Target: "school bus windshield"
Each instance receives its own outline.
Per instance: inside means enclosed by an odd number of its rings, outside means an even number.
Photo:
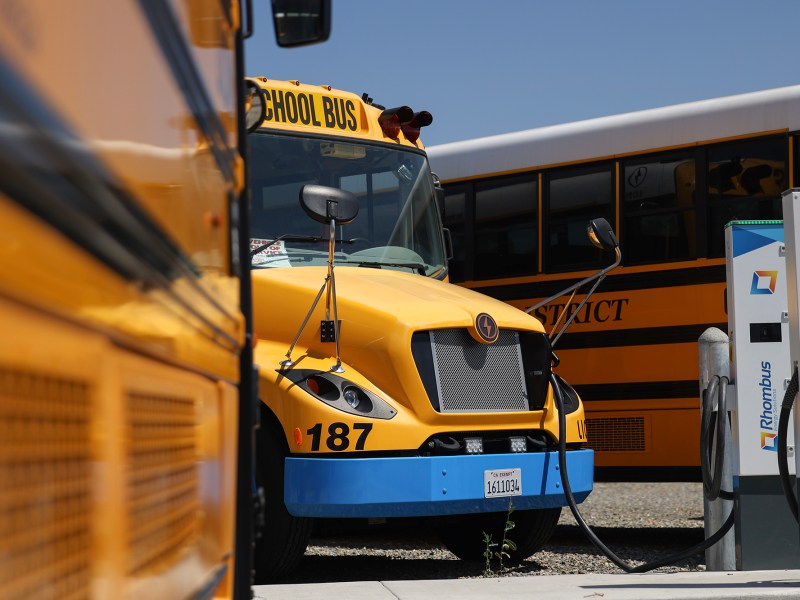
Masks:
[[[414,151],[379,145],[335,141],[328,139],[257,132],[249,136],[252,194],[252,263],[254,268],[314,266],[325,265],[328,254],[328,226],[314,221],[305,214],[299,202],[300,189],[307,184],[319,184],[351,191],[359,200],[359,215],[349,224],[337,227],[336,265],[384,268],[435,276],[444,274],[445,262],[440,220],[435,200],[431,174],[425,155]]]

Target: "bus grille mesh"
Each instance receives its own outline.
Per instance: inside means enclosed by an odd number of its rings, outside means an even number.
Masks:
[[[86,382],[19,370],[0,368],[0,598],[7,600],[51,599],[78,600],[89,598],[90,508],[90,388]]]
[[[645,440],[645,417],[627,417],[625,418],[587,418],[587,428],[588,444],[594,451],[613,452],[642,452],[646,451]]]
[[[175,561],[182,550],[195,541],[200,529],[197,460],[195,441],[198,416],[196,402],[190,398],[159,396],[133,393],[128,396],[130,420],[129,463],[129,481],[131,545],[128,572],[133,576],[164,569]]]
[[[461,329],[431,330],[433,350],[441,412],[505,412],[530,410],[524,378],[518,335],[515,331],[501,330],[498,341],[492,344],[482,344],[473,339],[466,330]]]

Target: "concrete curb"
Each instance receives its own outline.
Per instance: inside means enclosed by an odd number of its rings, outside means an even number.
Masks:
[[[536,576],[445,580],[395,581],[372,582],[368,581],[286,585],[263,585],[254,587],[254,600],[327,600],[339,598],[343,600],[427,600],[449,598],[461,600],[495,599],[512,600],[579,600],[583,599],[602,600],[752,600],[782,598],[793,599],[800,597],[800,570],[771,570],[767,571],[689,572],[658,574],[615,574]]]

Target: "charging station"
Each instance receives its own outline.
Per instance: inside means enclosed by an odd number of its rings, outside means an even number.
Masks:
[[[787,266],[783,221],[731,222],[725,230],[726,247],[728,330],[731,357],[730,372],[736,399],[730,406],[733,449],[732,466],[734,494],[736,568],[742,570],[797,568],[800,563],[800,532],[783,494],[777,463],[779,413],[786,384],[791,375],[789,339],[790,335],[787,293]],[[794,452],[794,437],[792,430],[787,441],[791,459]],[[800,335],[795,331],[791,334],[798,339],[795,345],[800,361]],[[795,303],[797,298],[795,274]],[[795,410],[795,429],[798,424]]]

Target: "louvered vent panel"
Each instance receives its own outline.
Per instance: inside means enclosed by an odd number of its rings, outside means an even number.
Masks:
[[[642,452],[646,451],[645,428],[645,417],[627,417],[623,418],[587,418],[587,432],[589,445],[594,451],[613,452]]]
[[[4,600],[80,600],[89,598],[90,578],[89,558],[90,548],[90,388],[86,382],[41,373],[0,368],[0,597]]]
[[[174,564],[183,549],[195,543],[200,527],[196,441],[197,423],[197,407],[195,399],[131,393],[128,397],[130,428],[129,451],[129,482],[131,533],[131,551],[128,569],[131,576],[161,571]]]

